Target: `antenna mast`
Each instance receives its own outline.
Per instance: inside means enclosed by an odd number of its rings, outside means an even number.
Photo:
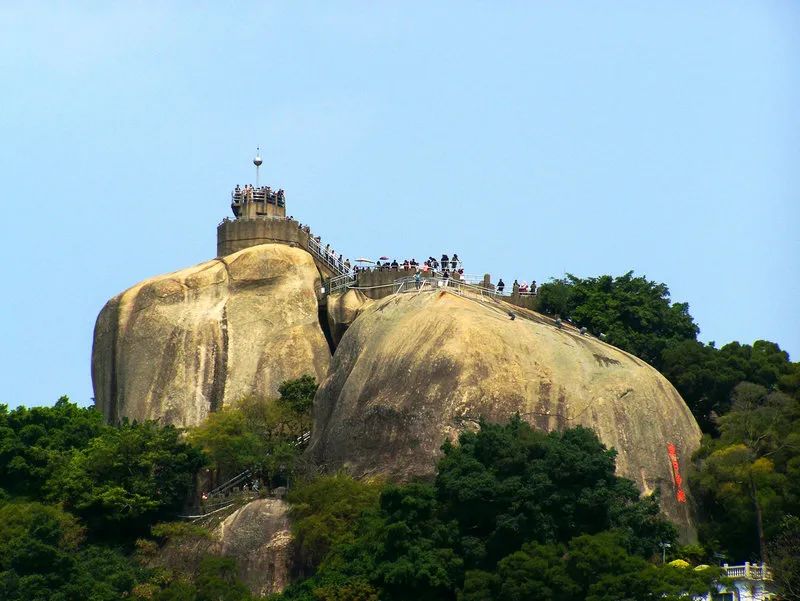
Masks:
[[[260,147],[257,147],[257,151],[256,155],[253,160],[253,164],[255,165],[256,169],[256,188],[260,187],[259,186],[259,169],[263,162],[260,153]]]

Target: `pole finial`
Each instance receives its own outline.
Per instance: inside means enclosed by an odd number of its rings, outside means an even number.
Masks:
[[[253,159],[253,163],[256,168],[256,188],[260,187],[259,186],[259,169],[263,162],[260,153],[260,147],[257,147],[256,155]]]

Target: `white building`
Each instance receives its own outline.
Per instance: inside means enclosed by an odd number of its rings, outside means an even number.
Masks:
[[[768,567],[763,564],[756,564],[746,563],[742,565],[732,566],[724,564],[722,568],[725,575],[733,581],[730,585],[719,585],[717,591],[706,596],[702,601],[764,601],[774,598],[775,594],[772,585],[772,578]]]

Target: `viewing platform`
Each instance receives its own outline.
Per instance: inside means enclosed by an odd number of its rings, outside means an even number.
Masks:
[[[285,195],[282,189],[274,191],[268,186],[256,187],[248,185],[241,187],[237,185],[231,193],[231,210],[236,218],[251,219],[261,217],[285,217]]]

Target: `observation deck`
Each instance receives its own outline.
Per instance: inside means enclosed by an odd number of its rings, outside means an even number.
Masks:
[[[253,219],[261,217],[285,217],[286,213],[285,204],[285,195],[283,190],[273,191],[269,186],[255,187],[249,185],[242,188],[238,186],[231,192],[231,209],[236,219]]]

